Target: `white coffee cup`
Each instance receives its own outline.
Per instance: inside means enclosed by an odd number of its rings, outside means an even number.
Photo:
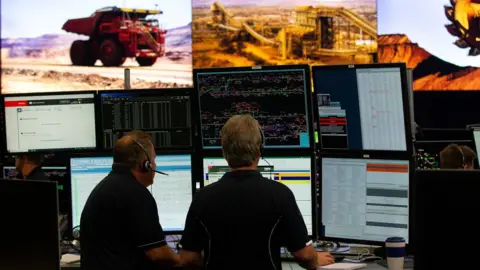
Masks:
[[[388,269],[391,270],[402,270],[404,269],[405,247],[405,239],[401,237],[389,237],[385,242],[386,253],[387,257]]]

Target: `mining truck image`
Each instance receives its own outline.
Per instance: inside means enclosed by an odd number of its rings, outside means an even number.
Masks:
[[[61,28],[67,32],[88,36],[90,40],[77,40],[72,43],[70,50],[70,57],[73,65],[80,66],[93,66],[98,59],[101,61],[104,66],[121,66],[125,61],[127,57],[136,59],[137,63],[141,66],[152,66],[156,61],[158,57],[162,57],[165,53],[165,36],[167,32],[159,26],[158,20],[154,19],[146,19],[150,15],[162,14],[162,11],[158,10],[132,9],[128,8],[107,7],[98,10],[89,17],[73,19],[68,20]]]

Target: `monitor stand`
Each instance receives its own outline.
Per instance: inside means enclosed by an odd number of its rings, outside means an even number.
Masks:
[[[322,241],[321,241],[317,243],[316,249],[317,251],[322,252],[330,252],[341,253],[345,253],[350,251],[350,246],[346,245],[342,245],[338,242]]]

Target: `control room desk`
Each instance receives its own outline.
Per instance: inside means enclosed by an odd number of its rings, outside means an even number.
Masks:
[[[304,269],[297,265],[299,264],[293,263],[283,262],[282,265],[282,269],[285,270],[302,270]],[[372,270],[387,270],[387,268],[385,268],[375,263],[368,263],[368,267],[365,269]],[[75,265],[63,266],[63,264],[61,270],[78,270],[80,266],[79,264],[73,264]]]

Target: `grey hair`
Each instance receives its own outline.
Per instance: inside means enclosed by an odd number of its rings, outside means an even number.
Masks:
[[[262,138],[261,133],[261,128],[257,120],[255,120],[251,115],[238,115],[230,118],[223,127],[221,131],[221,142],[224,156],[230,167],[235,169],[236,168],[251,166],[260,155],[260,147]]]

